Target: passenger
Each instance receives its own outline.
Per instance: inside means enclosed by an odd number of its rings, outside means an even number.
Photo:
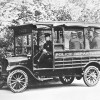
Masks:
[[[92,43],[92,49],[100,49],[100,30],[97,30],[96,33],[96,35],[93,39],[91,45]]]
[[[41,55],[38,60],[39,64],[43,63],[44,59],[48,56],[46,55],[51,55],[52,57],[52,48],[53,50],[52,46],[52,42],[50,40],[50,34],[49,33],[45,33],[45,38],[46,42],[43,46],[43,51]]]
[[[92,41],[94,37],[94,31],[90,29],[88,30],[87,31],[85,35],[85,49],[92,49],[93,47]]]
[[[83,43],[84,39],[83,41],[83,35],[82,31],[80,31],[76,34],[78,34],[79,41],[81,45],[81,49],[84,49],[84,44]]]
[[[93,44],[94,32],[93,30],[89,30],[89,37],[88,35],[90,49],[93,49],[94,45]]]
[[[69,42],[69,49],[81,49],[82,48],[81,45],[80,41],[76,32],[72,32],[74,33],[71,33],[71,38]]]

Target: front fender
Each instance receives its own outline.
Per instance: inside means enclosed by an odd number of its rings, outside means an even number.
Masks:
[[[9,72],[15,69],[26,69],[32,76],[32,77],[38,81],[43,81],[41,80],[36,77],[35,76],[33,72],[28,68],[26,66],[20,65],[15,65],[13,66],[8,66],[6,70],[8,71],[6,72]]]
[[[21,67],[25,67],[21,65],[14,65],[12,66],[8,65],[6,71],[7,69],[7,73],[8,72],[16,68]]]

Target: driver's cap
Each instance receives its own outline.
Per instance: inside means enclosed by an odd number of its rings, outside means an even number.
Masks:
[[[45,37],[52,35],[49,33],[45,33],[45,35],[44,33]]]

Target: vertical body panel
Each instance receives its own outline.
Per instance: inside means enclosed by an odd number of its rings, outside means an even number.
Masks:
[[[54,30],[53,26],[51,30],[52,32],[51,31],[52,36],[52,40],[53,52],[53,68],[55,68],[54,61],[55,63],[54,54],[54,37],[53,39],[54,35]]]

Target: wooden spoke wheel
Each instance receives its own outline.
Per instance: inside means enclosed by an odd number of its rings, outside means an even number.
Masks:
[[[97,67],[93,66],[88,66],[85,70],[84,72],[83,79],[86,85],[89,86],[94,86],[98,83],[100,75],[99,73],[99,69]]]
[[[12,71],[9,75],[7,79],[7,84],[10,89],[14,92],[16,93],[24,91],[26,89],[28,85],[28,77],[26,73],[25,72],[25,71],[17,69],[17,70]]]

